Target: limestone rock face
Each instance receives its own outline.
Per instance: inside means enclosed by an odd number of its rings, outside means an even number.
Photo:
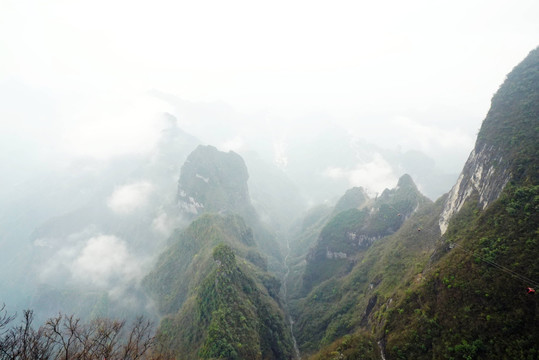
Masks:
[[[510,176],[508,169],[503,166],[503,157],[496,152],[493,146],[489,146],[485,143],[480,149],[473,149],[456,183],[450,192],[440,218],[439,222],[440,230],[443,235],[447,229],[450,218],[459,211],[470,196],[474,193],[478,193],[480,206],[484,209],[498,197],[509,180]]]
[[[376,199],[370,200],[362,188],[353,188],[347,191],[337,203],[333,215],[322,229],[315,244],[309,251],[306,257],[307,264],[303,280],[304,292],[308,291],[315,285],[335,275],[345,273],[351,269],[354,256],[365,251],[376,241],[397,231],[409,217],[413,214],[422,206],[431,202],[420,193],[411,177],[405,173],[399,180],[396,187],[392,189],[387,189]]]
[[[249,175],[245,162],[241,156],[231,151],[227,153],[223,152],[212,146],[201,146],[196,148],[187,158],[182,167],[178,186],[177,203],[183,218],[189,221],[195,220],[203,214],[239,215],[253,231],[257,243],[262,251],[270,257],[270,266],[277,267],[282,255],[274,234],[261,223],[259,216],[251,202],[248,186]]]
[[[446,231],[450,220],[462,207],[472,194],[478,194],[479,206],[484,209],[498,198],[507,183],[512,180],[519,182],[532,179],[538,174],[537,165],[527,160],[536,156],[539,112],[539,48],[532,51],[524,61],[514,68],[492,99],[490,109],[482,125],[474,148],[469,157],[457,182],[450,192],[439,220],[440,229],[442,234]]]
[[[200,145],[188,157],[181,169],[181,173],[178,186],[177,202],[184,215],[189,218],[194,218],[198,215],[208,212],[217,213],[237,213],[248,220],[253,216],[254,210],[251,204],[249,194],[247,182],[249,175],[245,164],[241,156],[233,152],[221,152],[214,147]]]

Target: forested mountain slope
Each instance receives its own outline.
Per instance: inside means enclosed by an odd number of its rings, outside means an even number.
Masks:
[[[241,359],[290,359],[293,355],[291,338],[278,297],[280,281],[267,272],[267,259],[257,251],[252,230],[247,227],[241,217],[234,215],[225,216],[206,214],[197,219],[185,230],[174,235],[171,246],[161,256],[155,268],[145,279],[146,286],[154,296],[163,316],[158,332],[160,351],[180,359],[206,358]]]
[[[300,349],[307,354],[350,332],[367,326],[371,316],[395,294],[411,278],[416,275],[428,260],[428,254],[433,251],[434,245],[425,230],[437,231],[437,218],[433,215],[441,210],[441,202],[434,204],[420,194],[409,176],[403,175],[395,189],[387,190],[378,198],[358,209],[354,208],[341,211],[328,220],[320,232],[319,238],[307,256],[301,280],[289,280],[291,309],[295,322],[295,333]],[[423,232],[417,232],[420,227]]]
[[[343,203],[351,196],[350,190],[338,201],[336,209],[337,213],[328,221],[321,231],[315,244],[306,257],[307,262],[302,284],[304,292],[308,292],[312,287],[333,276],[348,272],[356,260],[355,256],[360,252],[366,249],[376,241],[397,231],[407,218],[423,205],[431,202],[427,198],[421,195],[409,175],[403,175],[394,190],[387,189],[368,206],[363,206],[368,199],[360,196],[360,201],[356,201],[357,207],[343,207]],[[341,208],[346,210],[338,212]]]
[[[200,146],[190,154],[182,167],[178,189],[178,203],[185,217],[194,221],[184,230],[178,229],[169,240],[170,246],[162,254],[153,269],[144,280],[144,284],[153,297],[163,318],[160,323],[158,334],[159,352],[180,359],[208,358],[237,359],[288,359],[293,357],[292,340],[279,295],[281,282],[274,271],[283,267],[280,252],[273,234],[261,224],[251,203],[247,184],[248,174],[244,161],[238,154],[232,152],[224,153],[211,146]]]
[[[252,204],[248,186],[249,172],[242,157],[233,151],[223,152],[212,146],[204,146],[200,145],[189,155],[182,166],[178,184],[177,203],[184,217],[190,221],[195,219],[202,214],[210,213],[229,214],[236,214],[242,217],[255,234],[255,240],[261,251],[267,255],[270,268],[276,271],[282,271],[282,255],[274,232],[260,221],[258,214]]]
[[[183,217],[171,225],[180,225],[167,240],[167,247],[141,282],[147,295],[151,297],[161,318],[156,335],[157,346],[153,353],[168,359],[296,359],[298,348],[303,359],[539,359],[539,320],[538,297],[527,290],[539,287],[539,166],[539,49],[535,50],[507,76],[506,80],[492,99],[492,106],[483,123],[474,148],[454,188],[434,203],[422,195],[409,174],[401,176],[396,187],[371,198],[362,187],[350,188],[333,206],[327,203],[315,207],[300,217],[302,199],[291,195],[295,188],[283,177],[273,185],[270,178],[255,182],[265,219],[292,201],[279,218],[261,221],[251,201],[248,186],[249,172],[240,155],[222,152],[211,146],[198,146],[182,166],[173,212],[164,212],[157,201],[148,212],[140,212],[140,226],[154,225],[157,214]],[[58,244],[84,224],[85,213],[71,213],[37,230],[35,244]],[[97,209],[92,213],[104,229],[133,231],[130,241],[151,242],[152,236],[121,221],[121,208],[113,218]],[[97,240],[117,244],[121,240],[100,233]],[[273,198],[283,188],[282,200]],[[138,291],[138,279],[130,281]]]
[[[349,288],[333,286],[320,293],[335,316],[318,328],[312,328],[313,335],[325,331],[326,340],[303,346],[307,350],[323,346],[334,338],[340,338],[312,357],[318,359],[415,359],[535,359],[539,356],[539,314],[536,296],[527,293],[526,288],[539,286],[539,228],[539,176],[537,163],[539,159],[539,49],[535,49],[511,72],[492,100],[492,106],[480,130],[475,147],[457,183],[448,196],[441,199],[421,217],[411,217],[398,233],[373,245],[348,276],[339,280],[341,284],[349,283]],[[366,284],[376,272],[379,268],[382,281]],[[347,306],[336,306],[335,299],[350,299]],[[318,299],[309,298],[304,300],[309,306]],[[399,279],[394,282],[386,282],[387,277]],[[361,313],[350,309],[365,309],[361,318]],[[370,266],[363,265],[369,258],[372,262]],[[343,319],[331,328],[339,316]],[[310,308],[299,303],[298,308]],[[328,337],[330,330],[337,335]]]
[[[539,145],[539,49],[536,49],[508,75],[506,80],[492,100],[492,106],[480,130],[474,152],[479,153],[488,148],[488,156],[481,165],[472,156],[465,166],[461,184],[470,183],[467,197],[458,192],[462,206],[449,223],[441,250],[445,252],[423,283],[406,298],[401,307],[401,314],[391,314],[386,328],[388,353],[393,357],[404,355],[408,358],[445,358],[520,359],[537,358],[539,354],[539,317],[537,299],[526,292],[526,288],[539,286],[539,265],[536,260],[539,254],[539,175],[538,171]],[[470,169],[482,167],[482,171],[466,172]],[[451,208],[451,197],[446,205],[446,209]],[[455,187],[461,191],[463,185]]]

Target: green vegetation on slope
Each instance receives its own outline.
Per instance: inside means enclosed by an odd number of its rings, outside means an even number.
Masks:
[[[323,204],[308,210],[303,218],[295,223],[292,228],[289,236],[294,240],[290,242],[290,252],[293,257],[301,257],[305,255],[307,250],[316,242],[321,230],[330,217],[333,208]]]
[[[356,252],[361,249],[370,245],[371,239],[366,239],[360,243],[360,240],[356,240],[356,233],[359,233],[364,224],[369,212],[368,210],[349,209],[340,213],[334,217],[325,225],[320,234],[316,245],[311,251],[307,257],[307,264],[303,278],[303,291],[306,292],[310,290],[313,285],[338,274],[344,275],[350,269],[345,269],[349,263],[348,256]]]
[[[356,333],[343,336],[343,337],[326,347],[318,354],[309,357],[309,360],[363,360],[367,359],[376,360],[381,359],[381,354],[373,335],[365,331],[361,331]]]
[[[539,174],[538,169],[539,145],[537,138],[539,127],[539,49],[536,49],[511,72],[492,100],[492,105],[479,133],[476,147],[489,147],[500,160],[498,165],[511,179],[499,198],[484,211],[475,208],[477,197],[468,200],[463,210],[453,218],[446,234],[446,243],[455,245],[453,249],[443,256],[423,285],[409,295],[400,307],[400,314],[391,316],[387,328],[387,344],[389,357],[414,359],[429,358],[480,359],[534,359],[539,357],[537,341],[539,337],[537,300],[526,293],[526,287],[539,285],[539,266],[537,259],[539,252]]]
[[[292,359],[292,343],[285,317],[278,300],[280,281],[266,271],[267,261],[257,250],[251,230],[245,224],[241,217],[229,215],[225,216],[206,214],[194,221],[185,231],[177,233],[173,238],[173,244],[161,256],[153,271],[147,276],[144,282],[154,295],[160,310],[165,315],[158,330],[158,345],[161,352],[179,359],[208,358],[223,359]]]
[[[246,166],[241,156],[233,152],[224,153],[212,146],[198,146],[188,157],[182,167],[178,187],[178,203],[184,217],[190,220],[194,220],[199,216],[210,213],[233,214],[241,216],[256,235],[255,237],[258,247],[268,258],[268,267],[275,272],[282,272],[282,257],[279,245],[276,240],[276,235],[261,222],[250,200],[247,181],[249,176]]]
[[[428,264],[430,255],[435,247],[438,236],[436,215],[441,211],[442,200],[434,204],[426,204],[418,209],[397,233],[374,242],[372,246],[356,255],[353,259],[354,268],[345,276],[331,278],[314,287],[306,297],[291,300],[291,309],[295,322],[295,334],[301,350],[305,353],[312,353],[347,334],[351,334],[363,328],[375,333],[381,331],[386,314],[386,310],[392,307],[399,297],[403,297],[406,290],[420,280],[422,271]],[[423,229],[420,233],[417,229],[420,225]],[[365,341],[357,339],[361,344]],[[372,346],[378,348],[374,342]]]
[[[537,300],[524,290],[529,286],[537,286],[512,275],[510,271],[532,279],[539,279],[539,265],[536,260],[538,251],[539,197],[539,186],[509,186],[500,199],[486,211],[476,216],[468,226],[458,227],[464,219],[457,219],[452,225],[452,233],[446,238],[446,242],[457,244],[437,265],[434,271],[418,289],[410,293],[397,310],[391,313],[386,329],[388,358],[424,359],[441,358],[452,359],[535,359],[539,354],[538,340],[539,336],[539,316]],[[459,215],[474,218],[473,209],[468,209]]]
[[[484,145],[492,146],[503,159],[500,165],[510,169],[514,180],[522,178],[537,179],[539,175],[537,140],[539,132],[539,47],[531,52],[527,57],[508,74],[506,80],[493,97],[491,107],[478,135],[476,147]]]
[[[537,137],[539,130],[539,48],[514,69],[493,99],[491,109],[481,128],[476,145],[476,151],[485,148],[490,158],[477,166],[491,166],[499,175],[489,180],[489,188],[506,186],[499,198],[491,202],[486,211],[479,207],[479,198],[488,193],[472,193],[462,208],[451,220],[442,242],[435,241],[415,255],[416,264],[405,261],[389,245],[407,225],[416,223],[422,236],[437,237],[433,227],[411,217],[398,233],[373,245],[366,254],[376,251],[377,245],[386,253],[393,254],[389,261],[374,259],[369,266],[380,268],[382,262],[386,263],[386,276],[392,274],[395,281],[374,285],[379,307],[375,306],[363,328],[372,334],[385,351],[385,359],[539,359],[539,316],[536,295],[528,295],[525,288],[539,285],[539,265],[537,261],[539,253],[539,174],[538,170],[539,144]],[[358,358],[342,351],[345,347],[338,348],[345,338],[341,338],[315,355],[315,359],[351,359]],[[374,345],[374,340],[360,330],[351,334],[351,338]],[[363,308],[368,294],[359,294],[355,300]],[[376,359],[376,356],[362,354],[364,359]],[[368,277],[373,273],[365,268],[362,273]],[[433,211],[434,219],[440,214],[439,209]],[[362,268],[357,266],[347,278]],[[413,276],[414,267],[422,271]],[[393,246],[402,244],[401,240]],[[476,174],[464,174],[471,177]]]
[[[314,286],[329,278],[336,276],[342,276],[350,272],[355,263],[355,256],[366,249],[377,240],[393,233],[399,229],[406,219],[420,207],[431,202],[420,194],[409,175],[403,175],[399,180],[396,188],[391,190],[386,189],[370,206],[365,206],[361,210],[354,208],[342,211],[331,218],[321,231],[317,241],[315,245],[308,254],[302,285],[302,294],[306,295]],[[350,197],[350,190],[344,197]]]
[[[181,359],[292,359],[292,348],[290,336],[284,320],[284,315],[266,289],[253,277],[248,275],[249,269],[238,264],[233,249],[225,244],[219,244],[214,248],[212,269],[178,313],[163,320],[158,334],[159,343],[162,349],[166,349],[175,357]]]
[[[336,214],[343,211],[355,208],[357,209],[363,206],[368,202],[369,198],[362,187],[353,187],[345,192],[345,194],[339,199],[334,208],[333,214]]]
[[[156,299],[159,311],[164,314],[173,313],[179,310],[186,298],[190,288],[199,283],[207,274],[211,257],[211,249],[219,243],[224,242],[232,245],[246,257],[248,253],[251,259],[260,258],[262,259],[254,262],[260,266],[264,266],[264,260],[257,252],[252,232],[241,217],[233,215],[222,216],[210,214],[205,214],[190,224],[188,228],[183,231],[178,231],[172,235],[170,247],[162,253],[153,269],[146,277],[143,282]]]

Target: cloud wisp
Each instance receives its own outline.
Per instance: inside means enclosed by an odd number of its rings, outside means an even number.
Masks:
[[[89,283],[95,286],[103,288],[109,286],[114,282],[128,283],[141,277],[139,262],[129,252],[125,241],[113,235],[98,235],[87,240],[81,251],[73,260],[70,266],[71,273],[73,280],[79,283]]]
[[[151,195],[154,190],[154,186],[150,183],[146,181],[142,181],[125,185],[116,188],[109,198],[107,200],[107,206],[115,213],[121,215],[127,215],[145,206],[149,201]]]
[[[382,192],[385,188],[392,188],[397,183],[397,178],[390,164],[379,154],[375,153],[370,161],[358,163],[355,167],[351,168],[331,167],[325,170],[324,175],[333,179],[343,179],[347,180],[350,186],[361,186],[365,188],[367,192],[373,194]]]

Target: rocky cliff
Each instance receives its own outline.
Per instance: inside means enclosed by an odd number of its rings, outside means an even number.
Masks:
[[[232,214],[239,215],[253,231],[255,240],[261,251],[269,257],[269,268],[278,271],[282,271],[282,254],[274,232],[261,222],[258,214],[251,202],[248,186],[249,175],[243,157],[231,151],[227,153],[223,152],[212,146],[200,146],[196,148],[187,158],[182,167],[178,185],[177,203],[184,218],[191,221],[203,214],[219,214],[223,215]]]
[[[510,176],[509,170],[503,166],[503,158],[492,145],[484,144],[479,148],[475,148],[471,153],[456,183],[449,194],[439,221],[440,230],[443,234],[447,229],[449,222],[454,215],[461,210],[466,201],[470,198],[472,194],[477,193],[479,197],[479,205],[484,209],[493,201],[497,199],[503,189],[509,180]]]
[[[329,279],[314,287],[308,297],[298,300],[293,309],[297,326],[296,339],[304,352],[324,348],[312,358],[319,359],[536,359],[539,352],[537,340],[539,336],[539,306],[534,296],[526,291],[527,287],[537,287],[539,276],[538,251],[539,237],[539,161],[539,49],[535,49],[511,72],[492,100],[491,107],[480,129],[476,144],[457,182],[447,197],[440,198],[434,205],[415,212],[395,234],[378,240],[364,252],[347,276]]]
[[[178,186],[177,202],[186,217],[193,218],[202,213],[236,213],[248,220],[252,219],[255,211],[251,204],[249,194],[247,182],[249,175],[245,164],[241,156],[233,152],[221,152],[214,147],[200,145],[188,157],[181,169],[181,173]]]
[[[477,194],[480,207],[484,209],[490,204],[497,199],[508,182],[513,178],[517,178],[533,176],[537,171],[536,165],[520,160],[534,154],[533,144],[537,142],[538,133],[537,122],[539,114],[539,49],[534,49],[524,61],[514,68],[493,98],[491,103],[491,107],[482,125],[474,148],[471,153],[457,182],[450,192],[439,220],[440,229],[443,235],[447,229],[449,222],[454,215],[461,210],[465,203],[473,194]]]
[[[403,175],[394,189],[386,189],[379,197],[368,204],[368,198],[360,187],[351,189],[337,202],[336,209],[344,209],[333,216],[321,230],[316,243],[306,256],[306,266],[303,278],[303,290],[308,291],[313,286],[324,280],[336,275],[343,275],[350,271],[355,261],[355,255],[366,249],[379,239],[394,233],[401,227],[405,220],[411,216],[420,206],[431,202],[420,193],[409,175]]]

